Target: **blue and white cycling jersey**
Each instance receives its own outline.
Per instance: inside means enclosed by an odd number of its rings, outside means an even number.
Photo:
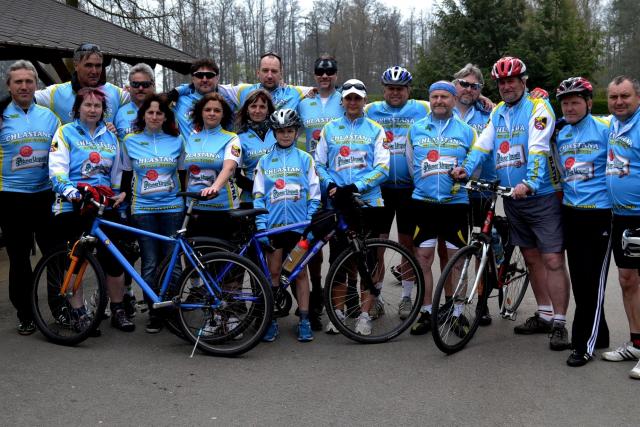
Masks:
[[[263,141],[253,130],[250,129],[245,132],[238,134],[241,146],[242,157],[240,166],[248,179],[254,180],[254,176],[257,165],[260,158],[270,151],[276,142],[275,137],[271,129],[266,133]],[[253,195],[247,191],[243,191],[239,199],[243,202],[253,202]]]
[[[223,168],[224,161],[232,159],[238,166],[241,162],[241,145],[238,136],[234,133],[226,131],[219,124],[216,128],[204,130],[198,133],[194,133],[186,140],[184,158],[184,167],[187,172],[187,192],[199,192],[213,184]],[[195,208],[201,210],[221,210],[236,209],[239,204],[239,193],[232,176],[225,186],[220,189],[218,196],[208,200],[196,202]]]
[[[490,113],[482,110],[474,105],[467,110],[463,117],[458,109],[454,107],[453,114],[466,123],[474,129],[479,136],[487,125],[490,119]],[[474,173],[474,178],[491,181],[495,181],[497,178],[495,166],[495,160],[493,156],[488,156],[485,160]],[[482,197],[482,193],[478,192],[472,192],[468,195],[471,197]]]
[[[236,104],[238,109],[241,108],[250,93],[258,89],[263,89],[270,93],[276,110],[284,108],[287,108],[296,110],[299,103],[305,96],[306,93],[313,88],[288,85],[278,86],[272,90],[266,88],[260,83],[255,84],[242,84],[233,88],[236,93]]]
[[[368,118],[362,116],[352,121],[345,116],[327,123],[321,133],[321,137],[316,150],[315,156],[317,171],[324,189],[332,182],[339,186],[354,184],[362,195],[362,199],[373,206],[384,206],[381,194],[380,185],[388,178],[390,158],[389,150],[384,146],[385,135],[382,126]]]
[[[48,165],[48,158],[52,140],[61,123],[49,109],[32,103],[26,112],[12,101],[6,108],[2,117],[2,126],[0,130],[0,191],[31,193],[44,191],[50,189]]]
[[[120,145],[115,134],[107,130],[106,126],[101,122],[92,136],[89,130],[78,119],[59,128],[55,135],[51,145],[49,156],[49,176],[53,185],[53,191],[59,195],[53,205],[53,212],[56,214],[73,211],[73,205],[61,195],[68,189],[77,187],[78,183],[85,183],[92,186],[101,185],[109,186],[117,192],[120,188],[122,169],[121,160]]]
[[[640,216],[640,108],[629,118],[624,123],[613,117],[611,121],[609,138],[606,169],[607,183],[614,215]]]
[[[76,97],[76,93],[72,86],[72,81],[64,83],[51,85],[41,90],[36,91],[35,98],[37,103],[48,108],[56,114],[63,124],[69,123],[74,120],[72,109]],[[105,93],[107,108],[102,119],[106,122],[113,122],[118,110],[124,105],[130,102],[130,96],[128,92],[110,83],[105,84],[96,88]]]
[[[461,120],[453,116],[446,120],[438,120],[430,114],[425,118],[418,121],[412,125],[407,134],[406,159],[413,177],[414,187],[412,198],[433,203],[444,203],[451,204],[468,203],[467,191],[460,184],[453,181],[449,174],[450,170],[463,162],[470,150],[477,137],[475,130]]]
[[[270,213],[257,216],[256,220],[257,230],[269,229],[308,220],[320,208],[320,196],[319,179],[316,173],[313,158],[307,153],[296,148],[294,144],[287,148],[283,148],[276,144],[273,149],[259,160],[256,170],[253,190],[254,198],[254,208],[266,208]],[[293,231],[303,232],[304,227]]]
[[[562,128],[557,137],[556,142],[562,174],[563,194],[563,203],[568,206],[581,209],[611,209],[611,202],[608,195],[606,180],[607,146],[609,134],[609,121],[588,114],[581,121],[573,125],[567,124]]]
[[[305,136],[306,151],[313,156],[320,137],[321,131],[325,124],[332,120],[342,117],[345,113],[341,103],[341,95],[338,91],[334,91],[329,97],[324,99],[317,95],[313,98],[307,98],[302,100],[298,106],[298,113],[303,123]]]
[[[122,141],[126,135],[135,131],[134,125],[137,117],[138,112],[138,108],[135,103],[129,101],[129,103],[121,107],[116,115],[113,123],[116,128],[117,132],[118,139]]]
[[[133,171],[131,209],[132,214],[145,214],[165,212],[175,213],[184,211],[183,199],[177,196],[179,189],[178,169],[183,169],[181,162],[184,146],[184,140],[180,135],[175,137],[161,132],[153,133],[146,131],[126,135],[122,145],[123,170]]]
[[[388,148],[390,153],[390,167],[388,180],[382,183],[382,186],[392,188],[410,188],[414,185],[405,156],[407,144],[406,137],[410,127],[416,122],[426,117],[430,112],[430,105],[425,101],[410,99],[403,107],[393,107],[389,105],[384,101],[374,102],[365,106],[365,115],[369,118],[375,121],[383,127],[385,131],[385,144]]]
[[[463,165],[468,175],[472,176],[477,167],[489,156],[494,156],[497,176],[503,186],[515,187],[517,184],[524,183],[535,193],[531,196],[551,194],[559,190],[559,179],[550,152],[550,141],[555,123],[555,116],[548,102],[544,100],[531,98],[525,94],[519,102],[510,107],[502,101],[492,111],[490,121],[475,143]]]
[[[185,140],[193,132],[194,128],[192,117],[194,106],[204,96],[198,92],[192,84],[183,84],[175,88],[179,95],[174,107],[174,114],[180,131]],[[229,105],[232,111],[238,108],[235,96],[235,87],[230,85],[217,85],[217,91],[225,100]]]

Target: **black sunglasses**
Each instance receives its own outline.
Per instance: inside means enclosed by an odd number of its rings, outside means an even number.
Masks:
[[[79,47],[75,49],[75,52],[84,52],[82,51],[91,52],[100,52],[101,50],[99,46],[95,44],[91,43],[82,43]]]
[[[212,79],[217,76],[217,73],[212,71],[197,71],[191,74],[198,79],[202,79],[206,77],[208,79]]]
[[[466,81],[462,79],[458,79],[457,82],[463,88],[470,88],[474,90],[479,90],[481,89],[483,85],[479,83],[471,83]]]
[[[319,67],[315,68],[314,73],[317,76],[321,76],[325,74],[328,76],[332,76],[336,74],[337,73],[337,69],[332,67]]]
[[[342,91],[344,91],[354,88],[358,90],[361,90],[366,92],[366,87],[364,84],[358,83],[353,84],[351,83],[346,83],[342,85]]]
[[[139,88],[141,87],[146,89],[147,88],[151,87],[153,84],[153,82],[149,81],[133,81],[135,82],[130,82],[130,86],[134,88]]]

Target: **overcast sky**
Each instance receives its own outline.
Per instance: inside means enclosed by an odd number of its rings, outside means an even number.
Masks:
[[[402,10],[404,15],[407,16],[410,12],[412,8],[416,11],[421,10],[425,10],[430,11],[435,0],[381,0],[379,1],[389,7],[396,7]],[[310,9],[312,4],[317,0],[299,0],[299,3],[305,11]]]

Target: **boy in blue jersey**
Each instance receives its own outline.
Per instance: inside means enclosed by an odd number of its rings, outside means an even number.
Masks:
[[[265,230],[309,220],[320,206],[320,185],[313,159],[309,154],[294,146],[301,123],[296,112],[291,109],[281,109],[275,111],[269,119],[277,141],[272,150],[259,159],[257,164],[253,189],[254,199],[254,207],[267,209],[270,213],[257,216],[256,223],[257,230]],[[278,288],[282,271],[283,256],[292,251],[302,237],[303,229],[297,229],[293,231],[272,235],[270,243],[276,250],[267,255],[272,285]],[[298,326],[298,341],[305,343],[314,339],[309,320],[309,286],[306,268],[296,277],[296,294],[300,319]],[[274,319],[263,340],[269,342],[274,341],[279,333],[278,323]]]
[[[28,335],[36,331],[30,301],[30,290],[33,272],[31,267],[30,258],[34,235],[43,254],[53,246],[51,205],[54,200],[48,177],[48,155],[52,139],[61,123],[50,110],[34,103],[34,95],[37,85],[37,71],[30,61],[17,61],[8,68],[7,85],[12,99],[2,115],[2,126],[0,130],[0,203],[3,207],[0,211],[0,223],[9,259],[9,298],[16,309],[19,322],[18,333],[22,335]]]
[[[384,100],[371,103],[365,107],[365,115],[380,124],[385,130],[386,143],[390,154],[390,161],[389,178],[381,186],[382,196],[384,200],[384,212],[381,237],[387,239],[395,216],[398,233],[398,242],[407,248],[411,250],[413,246],[412,238],[415,227],[411,210],[411,196],[413,192],[413,183],[406,157],[406,138],[409,128],[416,122],[427,116],[431,111],[428,102],[410,99],[412,76],[410,72],[403,67],[396,66],[388,68],[382,75],[381,80]],[[413,282],[408,280],[402,280],[403,292],[401,301],[398,308],[399,316],[403,319],[409,316],[412,306],[410,298]],[[382,309],[383,305],[377,303],[374,309],[374,317],[379,315],[378,311]]]
[[[640,84],[636,79],[626,76],[618,76],[609,84],[607,92],[609,112],[613,114],[611,122],[608,144],[606,171],[608,189],[612,204],[613,212],[612,242],[614,258],[617,266],[625,312],[629,323],[630,339],[615,350],[603,353],[602,358],[609,361],[639,360],[640,356],[640,273],[640,258],[627,256],[622,249],[622,233],[627,229],[636,229],[640,226]],[[630,376],[635,379],[640,379],[640,361],[630,372]]]
[[[562,81],[556,91],[556,96],[560,103],[566,124],[557,135],[556,144],[562,174],[563,194],[563,218],[568,265],[576,307],[572,329],[572,353],[566,361],[569,366],[584,366],[591,358],[595,347],[609,347],[609,334],[603,311],[604,293],[610,258],[611,203],[607,193],[606,177],[607,145],[610,121],[594,117],[590,113],[592,102],[592,84],[581,76]]]
[[[457,168],[452,172],[455,178],[471,176],[477,167],[491,155],[495,159],[497,176],[503,186],[514,187],[514,199],[504,199],[504,207],[509,223],[510,243],[519,246],[529,268],[532,286],[538,305],[538,311],[523,324],[515,327],[514,332],[518,334],[551,333],[550,348],[555,351],[569,348],[568,332],[565,326],[569,297],[569,280],[565,269],[561,203],[556,194],[558,189],[557,176],[550,154],[550,139],[553,133],[555,119],[552,109],[546,100],[530,98],[526,92],[527,70],[525,65],[520,59],[513,57],[502,57],[492,67],[492,78],[497,81],[499,91],[503,101],[491,112],[491,120],[477,140],[462,167]]]

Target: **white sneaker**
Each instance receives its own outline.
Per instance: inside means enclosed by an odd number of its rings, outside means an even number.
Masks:
[[[640,360],[633,369],[629,372],[629,376],[634,379],[640,379]]]
[[[368,313],[361,313],[356,322],[355,332],[360,335],[367,336],[371,335],[372,330],[371,319]]]
[[[407,319],[411,313],[412,307],[411,297],[403,297],[399,305],[398,312],[400,319],[403,320]]]
[[[616,362],[621,361],[636,360],[640,359],[640,349],[633,347],[632,342],[626,342],[620,346],[616,349],[611,351],[605,352],[601,355],[603,360],[612,361]],[[634,369],[638,368],[638,372],[640,376],[640,367],[636,366]]]
[[[231,332],[240,325],[240,319],[235,316],[232,316],[227,319],[226,326],[227,330],[229,333]],[[242,338],[243,334],[241,333],[236,336],[234,336],[233,340],[238,340]]]
[[[338,329],[335,327],[331,321],[329,321],[324,331],[328,334],[335,335],[340,333]],[[335,310],[337,317],[343,321],[344,321],[345,317],[343,312],[340,310]]]

